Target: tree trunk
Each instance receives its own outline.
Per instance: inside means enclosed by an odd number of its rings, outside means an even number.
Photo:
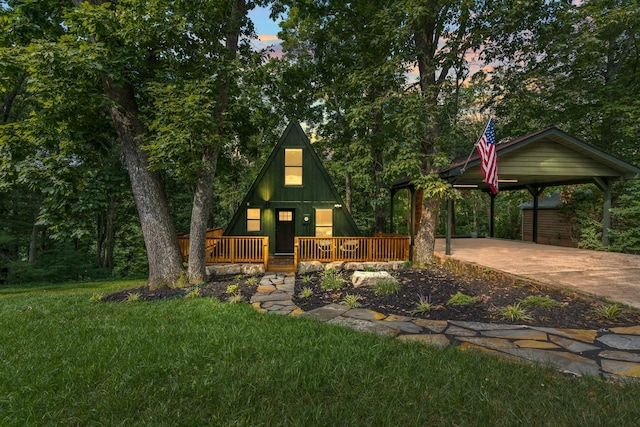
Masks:
[[[28,263],[31,264],[35,262],[37,254],[37,249],[38,237],[41,227],[37,225],[38,216],[40,212],[41,204],[41,198],[38,198],[37,205],[34,206],[33,215],[33,223],[32,230],[29,243],[28,258]]]
[[[418,265],[428,265],[434,263],[434,255],[435,239],[440,209],[440,200],[436,198],[428,198],[424,197],[422,203],[422,213],[420,218],[419,231],[416,237],[413,255],[413,262]]]
[[[203,282],[206,278],[206,236],[207,220],[214,194],[213,187],[218,156],[220,151],[220,145],[207,147],[203,154],[203,165],[199,173],[194,194],[190,230],[190,249],[188,265],[188,271],[189,281],[193,283]],[[231,6],[226,28],[225,59],[229,64],[227,70],[232,68],[231,62],[235,60],[237,55],[242,19],[248,10],[245,0],[230,0]],[[217,104],[212,119],[215,123],[219,123],[217,135],[222,137],[215,140],[223,140],[227,131],[223,123],[225,113],[228,108],[228,94],[232,81],[232,73],[228,71],[221,77],[225,80],[220,86],[217,99]]]
[[[113,268],[113,253],[115,245],[115,216],[116,200],[114,196],[109,196],[107,209],[98,215],[96,229],[96,239],[97,265],[101,268],[105,268],[109,269]]]
[[[113,77],[102,75],[102,81],[104,93],[110,102],[108,110],[121,145],[131,184],[141,224],[149,266],[149,277],[147,283],[150,288],[173,287],[183,285],[184,270],[182,266],[182,258],[175,229],[159,174],[150,170],[147,154],[141,148],[146,130],[139,118],[135,89],[125,81],[114,82]],[[105,4],[106,0],[87,0],[90,4],[98,6]],[[78,6],[86,0],[72,0],[73,5]]]
[[[386,212],[384,200],[386,198],[384,192],[383,171],[384,167],[383,162],[383,154],[382,150],[376,150],[374,154],[374,164],[373,169],[374,177],[375,193],[373,198],[374,206],[374,233],[384,233],[386,228]]]
[[[184,272],[182,265],[182,258],[175,230],[162,184],[158,173],[150,170],[147,156],[140,146],[146,131],[138,116],[133,87],[127,83],[115,85],[112,78],[104,76],[103,81],[105,93],[110,101],[109,112],[115,127],[123,152],[132,187],[133,193],[141,223],[149,265],[148,287],[155,288],[181,286]]]
[[[345,202],[347,211],[350,213],[352,212],[352,178],[351,174],[348,170],[345,175]]]
[[[220,149],[217,147],[207,147],[203,156],[203,162],[204,166],[198,178],[194,194],[190,228],[188,271],[189,279],[190,283],[198,283],[203,282],[206,278],[206,239],[207,219],[209,216],[211,204],[214,195],[213,184],[215,177],[217,161]]]
[[[438,151],[437,142],[440,135],[440,129],[437,116],[438,100],[442,78],[447,75],[448,70],[440,70],[440,79],[437,75],[438,68],[441,66],[436,59],[437,44],[443,27],[438,23],[438,19],[443,9],[448,9],[447,3],[431,2],[421,17],[417,18],[414,25],[414,41],[417,54],[417,61],[420,78],[419,83],[421,94],[425,99],[426,109],[423,113],[424,133],[421,150],[422,157],[421,174],[425,176],[436,172],[431,163],[432,156]],[[414,262],[418,264],[429,264],[433,262],[435,239],[438,222],[440,206],[440,198],[427,196],[428,192],[423,196],[421,217],[416,234],[415,245],[413,254]]]

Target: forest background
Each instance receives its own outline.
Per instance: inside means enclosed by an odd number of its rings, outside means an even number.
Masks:
[[[173,1],[159,0],[78,1],[74,0],[0,1],[0,282],[11,283],[148,275],[151,284],[198,280],[204,274],[203,253],[184,269],[175,238],[176,233],[190,233],[195,248],[203,241],[206,227],[225,227],[289,120],[301,120],[363,234],[390,230],[390,183],[408,175],[425,190],[429,226],[422,230],[426,258],[440,222],[436,211],[446,197],[457,196],[457,233],[487,233],[489,197],[481,192],[456,193],[436,178],[438,168],[471,151],[489,117],[495,118],[497,140],[504,141],[553,125],[632,164],[640,165],[640,8],[636,1],[448,1],[218,0]],[[602,193],[590,185],[546,189],[561,191],[564,211],[580,247],[640,253],[640,183],[633,181],[615,185],[611,247],[601,247]],[[520,204],[530,199],[528,192],[504,192],[496,198],[496,237],[520,239]],[[270,9],[272,17],[281,19],[278,45],[263,49],[250,16],[254,6]],[[401,191],[395,204],[395,231],[406,232],[406,194]]]

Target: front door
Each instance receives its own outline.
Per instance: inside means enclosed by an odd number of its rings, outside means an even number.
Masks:
[[[295,222],[295,210],[291,209],[276,209],[276,225],[275,254],[293,254],[294,250]]]

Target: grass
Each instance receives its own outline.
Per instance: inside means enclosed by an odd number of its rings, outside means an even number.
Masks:
[[[447,301],[447,305],[461,306],[475,304],[479,298],[475,297],[466,295],[458,291],[455,295],[454,295]]]
[[[554,308],[562,306],[562,303],[547,296],[531,295],[526,298],[520,301],[522,305],[533,307]]]
[[[109,293],[141,286],[142,282],[95,282],[51,286],[0,287],[0,425],[41,426],[66,425],[132,425],[155,426],[194,425],[250,426],[291,425],[497,425],[634,425],[640,417],[640,383],[610,383],[594,378],[572,378],[545,367],[511,363],[478,353],[404,342],[303,318],[259,314],[246,304],[229,305],[205,298],[177,299],[162,302],[102,303],[89,301],[94,293]]]

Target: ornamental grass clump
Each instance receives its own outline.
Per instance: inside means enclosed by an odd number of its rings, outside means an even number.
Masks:
[[[141,296],[139,293],[135,292],[129,292],[127,295],[126,302],[133,303],[133,302],[137,302],[140,300]]]
[[[299,298],[308,298],[312,296],[313,294],[313,292],[311,288],[307,286],[303,287],[299,294]]]
[[[503,320],[514,321],[532,321],[533,318],[524,307],[521,306],[520,302],[516,302],[516,303],[512,305],[508,305],[499,309],[499,314]]]
[[[375,295],[386,295],[397,294],[400,289],[400,285],[397,281],[393,280],[383,280],[379,281],[373,286]]]
[[[351,308],[354,308],[361,307],[361,303],[358,301],[362,298],[358,295],[346,294],[343,298],[341,302],[342,304],[347,306]]]
[[[342,288],[344,284],[344,280],[340,274],[334,269],[328,269],[323,272],[321,280],[321,285],[322,289],[327,290],[337,290]]]
[[[201,288],[196,288],[192,290],[185,295],[185,298],[189,299],[193,298],[197,298],[201,296],[200,289]]]
[[[623,316],[624,312],[623,308],[619,304],[614,303],[610,304],[599,304],[592,310],[592,314],[594,318],[598,319],[607,320],[613,320]]]
[[[412,312],[416,314],[422,313],[426,313],[430,311],[433,307],[433,304],[431,300],[431,295],[425,296],[421,294],[418,296],[418,300],[416,303],[416,309]]]

